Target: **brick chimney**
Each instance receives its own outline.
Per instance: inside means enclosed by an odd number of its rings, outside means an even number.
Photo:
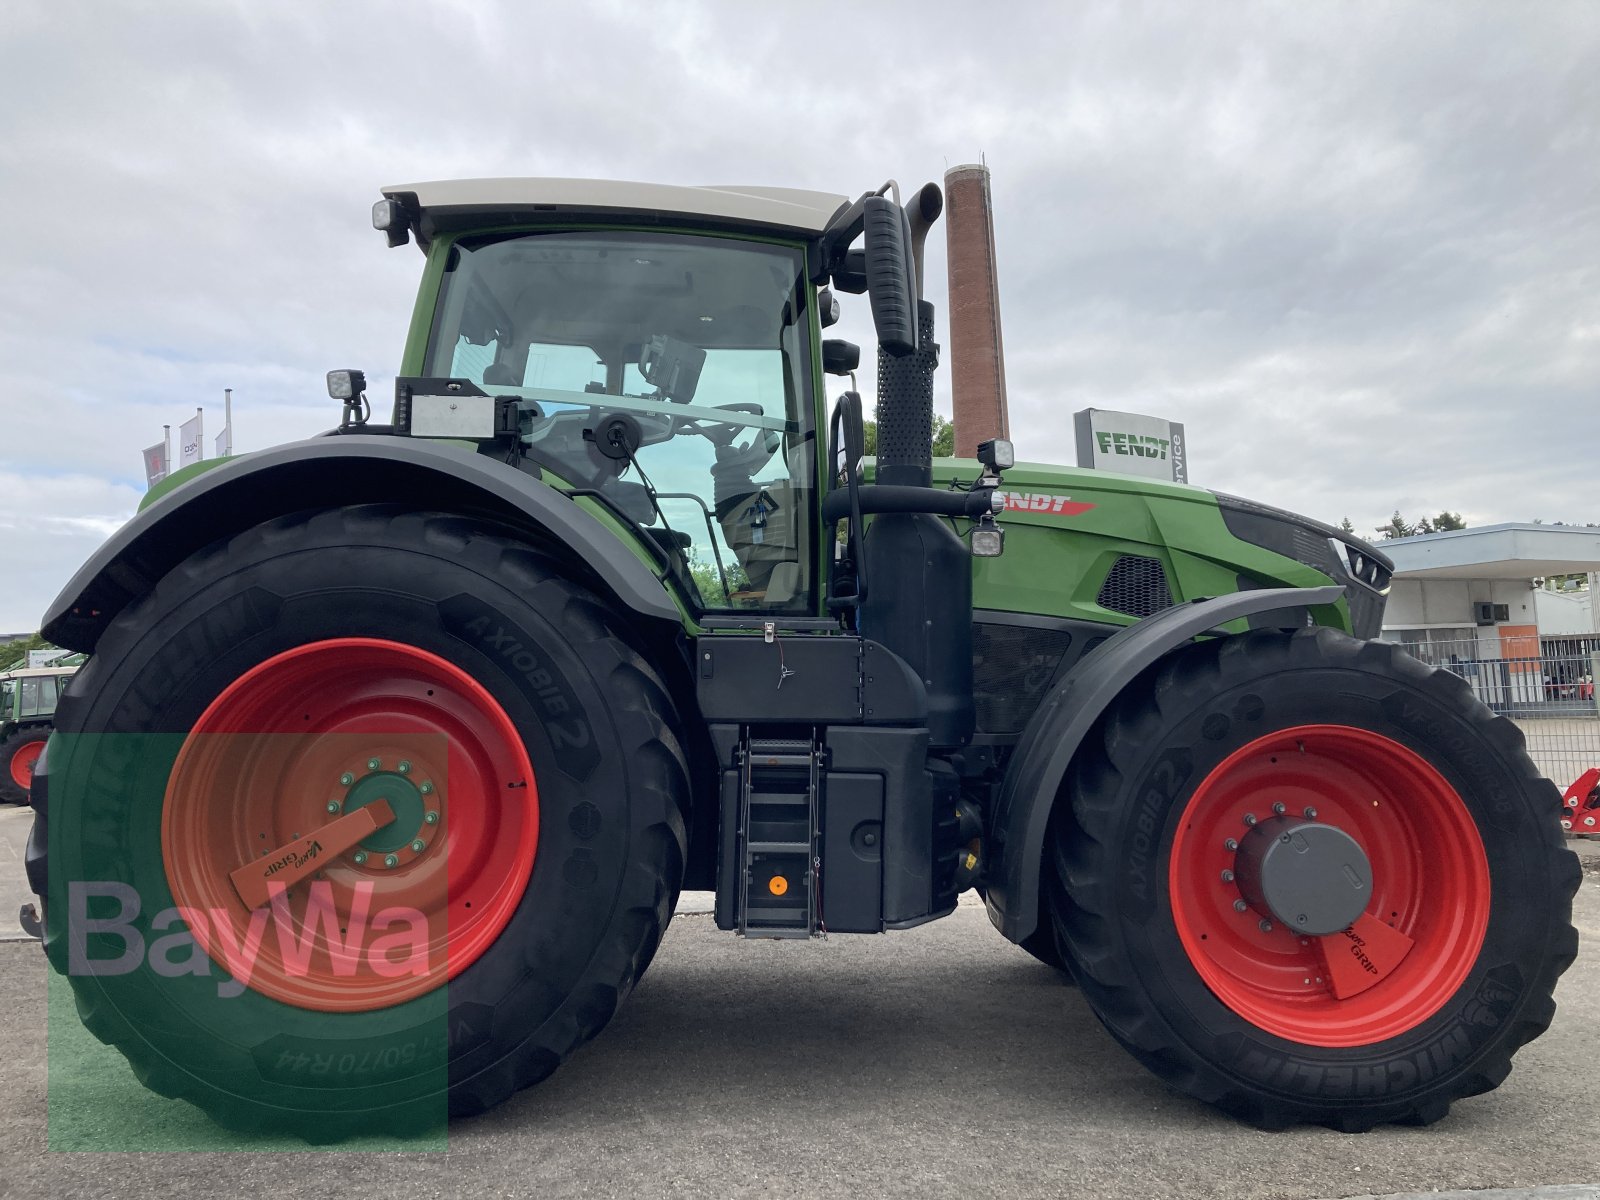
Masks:
[[[974,457],[979,442],[995,437],[1010,438],[1009,432],[990,191],[990,174],[985,164],[952,167],[944,174],[945,214],[948,255],[950,354],[956,456]]]

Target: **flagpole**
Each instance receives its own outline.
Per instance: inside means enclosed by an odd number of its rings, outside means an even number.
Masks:
[[[164,425],[164,473],[170,473],[171,469],[170,464],[171,460],[170,447],[170,425]]]
[[[227,450],[228,456],[232,454],[231,402],[232,388],[225,388],[225,419],[224,428],[227,434]]]
[[[197,428],[197,461],[204,461],[204,441],[203,418],[203,407],[197,406],[197,417],[199,421]]]

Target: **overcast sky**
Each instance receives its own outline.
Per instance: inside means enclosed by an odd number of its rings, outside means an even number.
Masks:
[[[381,397],[397,362],[422,259],[414,248],[388,251],[367,216],[381,184],[449,176],[538,175],[790,185],[857,194],[892,176],[909,188],[983,155],[992,171],[1012,429],[1021,458],[1070,461],[1072,411],[1090,405],[1147,412],[1187,423],[1192,481],[1369,530],[1391,512],[1462,511],[1470,522],[1600,519],[1600,10],[1594,3],[994,4],[498,3],[9,3],[0,22],[0,435],[0,632],[30,630],[71,573],[134,508],[143,489],[140,450],[204,405],[214,435],[225,386],[234,388],[236,449],[252,450],[326,429],[338,419],[321,377],[332,366],[364,367]],[[944,255],[935,237],[927,290],[943,311]]]

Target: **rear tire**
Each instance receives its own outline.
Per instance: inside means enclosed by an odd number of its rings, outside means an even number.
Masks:
[[[33,766],[52,732],[50,725],[35,725],[18,728],[0,741],[0,802],[22,805],[28,805]]]
[[[1362,642],[1326,629],[1286,634],[1259,632],[1190,646],[1132,683],[1083,746],[1051,823],[1051,914],[1083,992],[1106,1027],[1139,1060],[1175,1087],[1264,1128],[1314,1122],[1353,1132],[1384,1122],[1430,1123],[1444,1116],[1454,1100],[1492,1090],[1508,1075],[1514,1051],[1549,1027],[1555,982],[1577,953],[1570,904],[1581,874],[1551,815],[1554,789],[1525,755],[1520,731],[1479,704],[1463,679],[1429,669],[1389,644]],[[1367,842],[1373,875],[1367,913],[1412,941],[1361,993],[1336,997],[1332,954],[1354,952],[1347,933],[1304,939],[1240,899],[1233,872],[1217,870],[1248,828],[1235,807],[1267,819],[1284,800]]]
[[[439,1126],[445,1116],[480,1113],[547,1075],[606,1024],[652,957],[676,900],[685,858],[686,768],[670,696],[601,601],[518,540],[467,519],[371,506],[284,517],[193,555],[112,624],[64,697],[46,772],[50,805],[46,947],[54,967],[69,977],[85,1024],[121,1050],[147,1087],[191,1101],[233,1129],[289,1131],[321,1143],[368,1131],[393,1134]],[[150,952],[131,971],[100,974],[70,968],[67,885],[104,880],[133,888],[143,906],[134,926],[151,945],[153,914],[221,879],[215,902],[226,902],[231,845],[254,846],[280,795],[297,804],[290,775],[212,776],[202,802],[183,808],[182,828],[163,830],[163,815],[185,799],[186,764],[212,739],[245,735],[249,752],[266,756],[287,735],[287,762],[319,745],[296,726],[302,711],[331,737],[358,740],[409,713],[449,752],[450,769],[416,808],[417,842],[365,854],[325,857],[324,879],[362,878],[378,906],[440,901],[449,972],[430,955],[427,976],[390,1003],[376,964],[364,969],[362,995],[341,996],[340,969],[267,974],[233,998],[219,998],[225,966],[201,955],[199,975],[152,968]],[[345,647],[383,647],[400,672],[392,681],[361,662],[308,688],[279,664],[325,661]],[[503,752],[533,776],[485,785],[472,810],[460,807],[473,768]],[[458,930],[474,929],[461,906],[464,896],[498,899],[500,920],[461,957]],[[346,778],[324,770],[330,813],[367,782],[363,750]],[[198,722],[229,711],[278,714],[242,728],[194,734]],[[471,696],[487,716],[508,719],[473,742]],[[531,872],[499,843],[526,839],[532,821]],[[433,837],[450,853],[448,890],[440,857],[424,872]],[[256,678],[285,681],[280,691],[237,692]],[[240,833],[239,804],[268,806]],[[256,709],[226,709],[228,695],[248,694]],[[512,729],[521,745],[497,744],[495,729]],[[479,893],[458,887],[458,870],[472,874]],[[191,853],[218,863],[176,861]]]

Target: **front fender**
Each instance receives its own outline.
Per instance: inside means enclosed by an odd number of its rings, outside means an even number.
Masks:
[[[451,444],[380,435],[319,437],[240,457],[185,481],[135,516],[96,551],[49,608],[42,623],[42,634],[57,645],[89,653],[115,615],[191,554],[224,537],[291,512],[369,503],[403,503],[420,509],[482,514],[528,528],[531,536],[568,556],[576,568],[636,615],[680,624],[682,615],[657,576],[604,525],[551,486],[504,463]]]
[[[990,825],[990,866],[985,875],[985,901],[991,921],[1011,941],[1020,942],[1034,932],[1039,919],[1040,877],[1046,827],[1069,766],[1088,731],[1133,678],[1169,653],[1228,622],[1263,612],[1334,605],[1345,595],[1342,586],[1250,590],[1175,606],[1125,628],[1081,660],[1045,699],[1024,730],[1005,775]]]

